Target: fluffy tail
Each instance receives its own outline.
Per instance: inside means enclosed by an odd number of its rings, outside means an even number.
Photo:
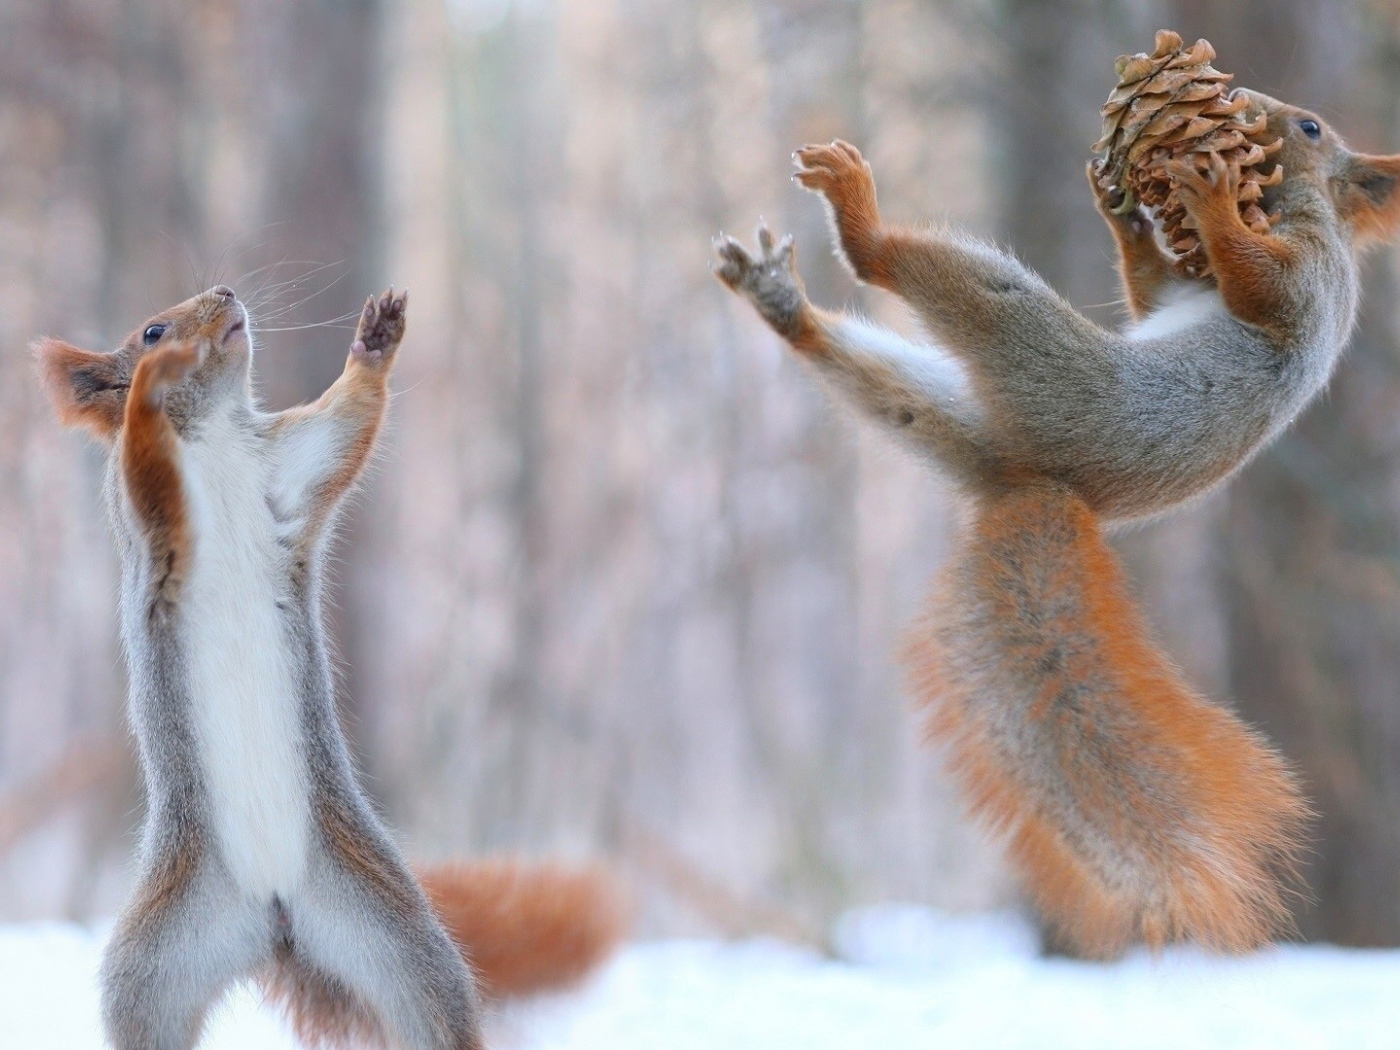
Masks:
[[[1010,853],[1044,915],[1069,941],[1088,954],[1109,955],[1131,941],[1195,940],[1218,950],[1248,951],[1290,925],[1287,887],[1310,812],[1282,758],[1232,713],[1192,692],[1152,640],[1127,590],[1122,570],[1089,508],[1075,496],[1046,483],[981,501],[973,524],[905,653],[917,696],[931,709],[930,734],[950,746],[951,763],[974,813],[1008,837]]]
[[[587,867],[569,867],[555,863],[527,864],[509,858],[450,864],[419,870],[421,883],[446,929],[475,972],[482,995],[492,1000],[566,987],[580,980],[607,958],[617,946],[626,928],[626,909],[619,888],[602,869]]]

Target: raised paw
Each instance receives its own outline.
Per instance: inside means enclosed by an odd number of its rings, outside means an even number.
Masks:
[[[144,391],[152,404],[159,403],[167,389],[182,382],[203,363],[205,356],[204,340],[192,340],[187,342],[177,343],[150,351],[140,358],[133,379],[133,387]]]
[[[775,246],[771,232],[761,223],[756,234],[759,251],[756,257],[734,238],[723,234],[713,242],[719,261],[713,268],[715,275],[729,287],[750,300],[773,328],[785,337],[792,338],[801,330],[808,308],[805,292],[795,268],[795,250],[792,235],[785,235]]]
[[[867,197],[873,202],[875,195],[875,186],[872,170],[855,146],[841,140],[835,140],[828,144],[808,145],[793,153],[794,167],[794,180],[808,189],[828,197]]]
[[[1089,162],[1086,168],[1086,173],[1097,208],[1106,220],[1138,234],[1152,231],[1152,216],[1141,204],[1129,201],[1127,190],[1120,184],[1115,183],[1105,186],[1102,181],[1104,163],[1100,158]]]
[[[1106,187],[1101,183],[1103,160],[1093,160],[1088,163],[1086,172],[1098,211],[1110,224],[1135,238],[1149,237],[1153,235],[1154,223],[1151,213],[1141,204],[1129,202],[1128,193],[1121,185],[1113,184]]]
[[[733,237],[722,234],[713,242],[721,261],[713,270],[719,279],[736,291],[757,290],[768,284],[795,281],[794,263],[795,251],[792,235],[785,235],[775,246],[767,224],[760,224],[756,232],[760,255],[756,258]]]
[[[872,171],[856,148],[840,139],[829,144],[806,146],[794,153],[794,180],[806,188],[823,196],[830,212],[845,260],[859,280],[880,283],[882,271],[881,223]]]
[[[408,295],[406,290],[396,295],[391,287],[377,299],[373,295],[367,299],[359,320],[356,336],[350,351],[352,359],[373,366],[381,365],[390,361],[404,336]]]
[[[1165,169],[1183,203],[1189,212],[1197,212],[1207,208],[1217,207],[1238,214],[1239,170],[1232,168],[1216,153],[1204,154],[1205,166],[1201,167],[1196,155],[1169,163]]]

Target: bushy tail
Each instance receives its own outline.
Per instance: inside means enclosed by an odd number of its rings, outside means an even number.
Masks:
[[[1283,760],[1232,712],[1193,693],[1152,640],[1127,590],[1122,570],[1088,506],[1067,491],[1045,483],[985,499],[906,651],[916,695],[930,708],[930,734],[950,747],[951,764],[975,814],[1008,837],[1010,853],[1044,915],[1069,941],[1088,954],[1107,955],[1138,939],[1154,946],[1185,938],[1218,950],[1247,951],[1291,925],[1286,896],[1309,810]]]
[[[420,882],[451,937],[474,970],[481,993],[489,999],[501,999],[565,987],[583,978],[614,951],[626,930],[626,910],[618,886],[601,868],[571,867],[556,863],[527,864],[510,858],[446,864],[419,870]]]

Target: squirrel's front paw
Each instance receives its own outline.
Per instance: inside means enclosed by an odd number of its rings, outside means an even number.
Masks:
[[[756,235],[760,251],[756,257],[734,238],[721,234],[713,243],[720,260],[713,268],[715,275],[730,288],[748,298],[775,330],[789,338],[798,331],[807,307],[805,292],[795,269],[795,249],[791,235],[784,236],[776,245],[766,225],[760,223]]]
[[[873,172],[856,147],[841,140],[835,140],[829,144],[804,146],[793,154],[795,170],[792,178],[804,187],[823,196],[831,207],[845,237],[867,227],[878,226],[880,220]]]
[[[837,203],[836,198],[862,197],[874,202],[875,186],[872,170],[855,146],[841,140],[835,140],[828,144],[808,145],[796,151],[793,155],[795,169],[793,179],[806,188],[822,194]]]
[[[1129,205],[1127,190],[1117,183],[1105,187],[1102,183],[1103,160],[1091,160],[1087,166],[1086,173],[1100,214],[1109,222],[1138,237],[1151,235],[1153,231],[1153,218],[1146,208],[1137,203]]]
[[[193,340],[152,350],[140,358],[133,381],[133,387],[139,386],[146,390],[153,403],[157,403],[167,389],[182,382],[203,363],[205,356],[204,340]]]
[[[858,279],[865,281],[877,280],[882,269],[879,230],[881,224],[873,173],[855,146],[837,139],[831,144],[806,146],[794,153],[794,180],[823,197],[831,214],[845,259]]]
[[[406,324],[406,309],[408,294],[406,290],[395,296],[392,287],[377,299],[372,296],[367,300],[360,318],[355,339],[350,350],[352,359],[370,365],[381,365],[391,360],[404,335]]]
[[[1200,168],[1194,159],[1188,158],[1170,162],[1165,169],[1176,192],[1189,213],[1198,214],[1204,211],[1216,209],[1238,216],[1238,207],[1240,174],[1238,169],[1230,166],[1215,152],[1206,155],[1206,168]]]

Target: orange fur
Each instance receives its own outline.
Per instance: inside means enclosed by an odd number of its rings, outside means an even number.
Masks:
[[[1300,257],[1299,245],[1284,237],[1252,231],[1241,218],[1238,202],[1239,171],[1229,169],[1218,153],[1209,154],[1209,170],[1203,173],[1188,161],[1178,161],[1168,167],[1184,204],[1195,224],[1224,303],[1233,315],[1243,321],[1282,335],[1292,329],[1296,290],[1288,276]]]
[[[183,578],[191,552],[189,512],[181,476],[179,438],[163,407],[165,389],[181,380],[203,360],[198,343],[173,345],[147,354],[138,362],[126,402],[119,449],[125,492],[150,547],[152,563],[160,568],[159,589],[167,600]]]
[[[407,291],[395,296],[391,288],[377,300],[372,296],[366,301],[342,375],[316,401],[279,413],[272,424],[273,433],[293,431],[320,418],[331,418],[345,425],[351,435],[338,452],[334,470],[329,468],[311,496],[311,514],[304,532],[302,558],[310,552],[344,498],[362,476],[371,457],[386,413],[389,373],[406,328]]]
[[[379,845],[362,834],[355,822],[353,811],[341,801],[322,795],[316,798],[314,811],[317,826],[333,849],[333,855],[356,875],[361,884],[377,897],[382,905],[397,913],[411,913],[416,904],[411,882],[402,876],[402,868],[395,858],[385,853]]]
[[[1087,954],[1108,955],[1137,939],[1154,946],[1186,938],[1226,952],[1252,949],[1289,925],[1286,886],[1309,810],[1283,760],[1233,714],[1193,692],[1152,641],[1130,596],[1120,567],[1087,506],[1064,490],[1045,484],[981,500],[974,525],[905,652],[917,697],[931,710],[930,733],[950,747],[951,765],[975,814],[1009,838],[1010,853],[1037,904],[1058,930]]]
[[[131,379],[128,354],[124,350],[111,353],[99,353],[84,350],[58,339],[35,340],[31,348],[37,364],[42,384],[61,423],[66,426],[83,426],[98,438],[111,442],[121,425],[127,392]]]
[[[828,206],[828,214],[846,260],[859,279],[883,288],[892,289],[895,278],[891,260],[888,229],[882,225],[873,176],[869,165],[852,145],[839,139],[829,144],[808,146],[798,150],[794,156],[804,167],[794,177],[806,188],[823,194]]]
[[[510,858],[435,866],[420,871],[421,882],[448,932],[474,970],[483,996],[495,999],[526,995],[575,984],[613,953],[625,931],[625,908],[618,888],[607,874],[598,868],[571,868],[555,863],[528,865]]]

